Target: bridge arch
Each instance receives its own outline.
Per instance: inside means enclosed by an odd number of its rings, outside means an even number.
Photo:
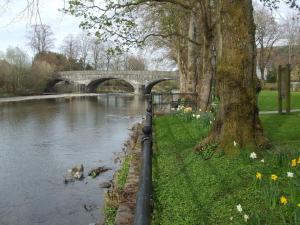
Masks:
[[[114,77],[104,77],[106,78],[101,78],[93,80],[87,85],[87,91],[88,93],[92,93],[96,92],[97,87],[104,82],[110,80],[118,80],[123,81],[130,85],[132,89],[133,93],[135,91],[135,87],[131,82],[126,80],[127,79],[122,79]]]
[[[146,94],[150,94],[152,89],[155,85],[164,81],[173,80],[178,80],[174,78],[161,78],[163,79],[159,79],[151,82],[145,86],[145,90],[144,93]]]
[[[71,82],[69,80],[61,78],[56,78],[51,80],[47,83],[45,90],[44,91],[44,92],[49,93],[49,92],[53,92],[53,90],[54,86],[60,82],[64,81],[66,84],[70,84]]]

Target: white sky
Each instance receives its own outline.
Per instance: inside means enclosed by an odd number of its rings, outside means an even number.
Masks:
[[[6,9],[0,8],[0,51],[5,51],[7,47],[11,46],[14,47],[19,47],[27,52],[32,55],[31,49],[27,45],[28,40],[26,39],[26,35],[27,31],[30,27],[30,25],[35,23],[35,21],[30,22],[28,17],[24,14],[22,18],[19,14],[26,6],[26,0],[12,0]],[[55,50],[58,50],[62,42],[63,38],[69,34],[76,34],[80,32],[79,26],[80,20],[72,16],[66,15],[58,11],[59,8],[63,8],[64,5],[63,0],[40,0],[40,10],[41,18],[43,23],[51,26],[53,32],[55,36]],[[6,0],[0,0],[0,6],[2,6]]]
[[[24,15],[23,18],[18,17],[18,13],[20,13],[26,6],[26,0],[10,0],[10,3],[6,9],[1,8],[7,0],[0,0],[0,46],[0,51],[5,51],[8,46],[16,47],[17,46],[26,51],[29,55],[33,54],[31,50],[27,45],[26,33],[30,26],[30,21]],[[81,31],[78,27],[81,19],[71,16],[65,15],[57,10],[64,7],[64,0],[40,0],[40,12],[43,23],[49,25],[54,33],[55,37],[55,47],[54,51],[59,51],[63,38],[69,34],[77,34]],[[281,9],[275,13],[278,20],[280,21],[286,14],[290,14],[290,11],[283,3]],[[33,25],[34,21],[31,22]]]

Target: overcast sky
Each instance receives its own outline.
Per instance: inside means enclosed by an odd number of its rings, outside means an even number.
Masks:
[[[27,45],[26,33],[30,26],[30,25],[35,23],[35,21],[30,21],[27,15],[20,16],[20,12],[25,9],[26,5],[26,0],[11,0],[11,3],[7,7],[1,7],[0,12],[0,51],[5,51],[7,47],[11,46],[13,47],[17,46],[31,54],[32,54],[31,49]],[[55,46],[56,50],[59,48],[64,37],[71,33],[76,34],[80,32],[79,25],[79,20],[73,16],[65,15],[57,10],[64,7],[63,0],[40,0],[40,11],[42,22],[45,24],[50,25],[55,35]],[[6,0],[0,0],[0,5],[3,6],[3,2]]]
[[[19,14],[26,6],[26,0],[10,0],[10,4],[5,8],[0,7],[0,51],[5,51],[8,46],[16,47],[17,46],[24,50],[30,55],[32,55],[31,49],[27,45],[26,32],[31,27],[29,26],[35,22],[31,20],[31,24],[25,14],[22,18]],[[45,24],[50,25],[55,35],[55,50],[58,51],[64,37],[69,34],[76,34],[80,32],[80,29],[78,28],[80,20],[72,16],[62,14],[62,13],[57,10],[63,8],[64,4],[64,0],[40,0],[40,10],[42,22]],[[279,20],[287,14],[287,7],[283,6],[278,13],[277,11],[276,16]],[[0,6],[2,6],[6,0],[0,0]]]

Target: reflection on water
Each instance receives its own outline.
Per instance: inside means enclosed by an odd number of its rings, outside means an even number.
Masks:
[[[99,188],[99,183],[109,180],[117,166],[113,162],[115,153],[121,152],[121,144],[127,137],[131,124],[140,120],[145,111],[145,103],[143,99],[137,96],[102,95],[95,97],[89,97],[62,99],[53,99],[15,103],[0,104],[0,225],[29,225],[33,224],[54,225],[85,225],[102,219],[103,195],[103,190]],[[83,163],[86,173],[91,168],[105,165],[114,169],[94,179],[88,177],[81,181],[65,185],[63,181],[63,176],[70,167]],[[87,213],[84,206],[93,207],[93,211]]]

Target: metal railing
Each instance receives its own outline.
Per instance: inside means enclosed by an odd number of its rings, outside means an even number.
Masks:
[[[142,168],[140,176],[139,189],[137,196],[136,204],[136,208],[134,221],[134,225],[150,225],[151,221],[151,215],[152,209],[151,205],[152,191],[152,126],[152,120],[156,112],[155,106],[161,107],[168,106],[167,108],[171,111],[171,107],[175,109],[180,105],[188,106],[195,109],[197,101],[197,95],[193,93],[152,93],[146,97],[148,97],[148,104],[146,117],[145,124],[143,128],[142,150],[143,156]]]
[[[151,213],[152,209],[151,208],[152,186],[152,98],[148,98],[148,104],[146,117],[145,126],[143,127],[143,131],[144,135],[142,141],[142,150],[143,156],[142,169],[140,177],[139,189],[137,197],[136,205],[136,209],[134,221],[134,225],[150,225],[151,219]]]
[[[195,110],[197,107],[197,99],[198,95],[195,93],[151,93],[152,106],[152,110],[153,116],[159,114],[169,114],[175,111],[178,107],[178,106],[182,105],[186,107],[191,107]]]

